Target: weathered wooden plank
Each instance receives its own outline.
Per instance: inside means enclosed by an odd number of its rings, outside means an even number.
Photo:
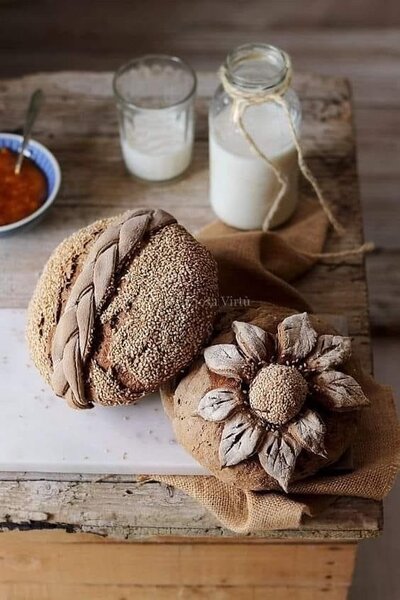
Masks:
[[[400,220],[399,216],[400,202],[400,186],[399,181],[394,174],[390,177],[379,177],[375,176],[371,178],[365,173],[362,180],[363,182],[361,190],[362,195],[363,213],[366,239],[370,239],[374,241],[379,249],[383,250],[387,249],[391,250],[400,248],[399,224]]]
[[[359,157],[359,166],[361,177],[366,179],[365,183],[376,180],[382,181],[399,176],[398,169],[398,159],[400,152],[400,109],[399,106],[391,108],[382,109],[378,107],[372,110],[371,108],[366,109],[361,107],[356,111],[356,118],[357,138],[360,150]]]
[[[203,0],[202,4],[193,3],[190,9],[184,0],[175,0],[166,8],[161,0],[151,0],[138,6],[115,0],[111,6],[106,3],[95,8],[89,0],[79,1],[80,17],[72,28],[71,13],[62,1],[42,1],[34,9],[19,2],[2,2],[1,14],[8,26],[2,29],[6,46],[15,49],[27,49],[40,43],[48,51],[57,48],[67,50],[71,47],[80,51],[84,61],[90,39],[92,49],[106,53],[114,49],[130,51],[147,41],[153,50],[182,31],[194,29],[206,35],[208,31],[219,31],[222,36],[226,30],[236,30],[244,35],[248,31],[264,34],[266,30],[281,30],[287,28],[296,31],[306,28],[352,28],[356,32],[363,28],[395,26],[400,24],[397,0],[386,0],[384,12],[378,0],[368,0],[367,9],[361,10],[358,2],[323,0],[308,0],[306,10],[296,9],[295,5],[277,0],[268,0],[268,10],[257,0],[249,0],[233,4],[227,0]],[[20,29],[24,38],[19,45],[11,35]],[[33,21],[42,23],[40,31],[29,26]],[[154,13],[158,16],[157,21],[152,18]],[[157,37],[152,41],[152,31]],[[104,30],[104,22],[109,26]]]
[[[377,376],[381,382],[392,386],[396,393],[397,406],[400,410],[400,369],[398,368],[399,364],[400,348],[400,335],[396,336],[376,336],[373,341],[374,366]],[[392,496],[392,498],[396,498],[396,496]]]
[[[62,1],[57,3],[57,9],[49,8],[46,1],[35,7],[34,15],[29,20],[29,7],[25,6],[23,19],[19,3],[13,3],[15,8],[2,4],[2,54],[1,75],[10,77],[33,71],[71,69],[112,70],[132,56],[148,52],[163,52],[181,55],[199,69],[216,69],[228,51],[236,45],[254,40],[266,41],[283,47],[292,53],[296,70],[306,70],[351,77],[354,81],[359,103],[365,105],[389,103],[395,107],[399,66],[398,57],[400,49],[398,30],[398,15],[389,16],[394,0],[383,11],[369,8],[378,0],[368,0],[367,8],[360,9],[359,3],[333,3],[328,0],[323,0],[323,8],[317,9],[315,0],[307,10],[293,10],[295,6],[275,0],[266,11],[263,2],[229,3],[223,1],[200,3],[198,8],[188,6],[183,0],[172,4],[154,0],[134,9],[124,2],[123,9],[107,4],[93,12],[87,2],[80,10],[81,19],[70,28],[70,12],[66,15]],[[321,11],[329,27],[317,29],[301,29],[314,24],[315,11]],[[351,15],[360,19],[356,28],[339,29],[340,22],[352,22]],[[369,22],[369,29],[359,28],[364,21]],[[32,20],[41,27],[30,27]],[[123,11],[123,18],[114,18]],[[88,52],[88,38],[91,42]]]
[[[326,600],[345,600],[347,596],[347,587],[333,587],[330,582],[318,588],[285,586],[274,587],[232,586],[147,586],[83,584],[71,585],[19,583],[0,584],[0,597],[9,600],[70,600],[74,598],[85,600],[207,600],[267,600],[271,597],[275,600]]]
[[[371,318],[373,318],[374,330],[377,334],[400,335],[400,248],[397,249],[383,250],[369,257],[367,265],[367,271],[370,282],[369,290]]]
[[[191,536],[224,539],[237,536],[222,527],[216,519],[194,500],[179,491],[157,483],[142,483],[134,478],[121,481],[119,477],[96,482],[94,478],[83,481],[67,481],[65,475],[63,481],[52,480],[47,475],[45,480],[2,480],[0,486],[0,529],[5,530],[12,528],[20,529],[57,527],[71,531],[81,531],[131,539],[143,539],[158,536]],[[249,541],[261,537],[265,539],[323,539],[330,538],[352,540],[378,535],[381,527],[381,504],[362,499],[340,498],[320,515],[312,519],[305,519],[302,528],[297,531],[262,532],[244,538]]]
[[[139,544],[102,540],[97,538],[96,543],[81,535],[73,536],[73,542],[64,543],[61,535],[53,536],[53,532],[42,532],[40,536],[28,532],[23,536],[13,533],[3,534],[0,549],[0,581],[10,583],[25,581],[32,583],[43,583],[44,572],[47,583],[61,585],[82,584],[111,585],[118,581],[120,585],[163,586],[223,586],[229,582],[230,586],[267,586],[272,590],[283,585],[319,589],[332,580],[336,587],[346,588],[350,583],[353,570],[356,544],[283,544],[245,545],[241,544],[211,545],[206,543],[186,544],[161,544],[157,543]]]

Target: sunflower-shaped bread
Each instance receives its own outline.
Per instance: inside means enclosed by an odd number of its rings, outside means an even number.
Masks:
[[[228,384],[207,391],[201,398],[197,408],[197,415],[206,421],[223,424],[219,445],[219,459],[221,467],[232,467],[257,456],[262,469],[286,491],[295,469],[297,459],[303,449],[315,455],[326,457],[325,439],[326,427],[323,417],[326,413],[352,411],[367,406],[369,402],[356,380],[339,369],[351,356],[351,342],[349,338],[333,334],[318,334],[313,327],[307,313],[289,315],[278,324],[276,334],[248,322],[234,321],[232,325],[235,343],[213,345],[204,349],[204,358],[207,369],[219,377],[217,381]]]

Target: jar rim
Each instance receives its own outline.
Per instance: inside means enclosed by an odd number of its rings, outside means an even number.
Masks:
[[[270,44],[260,43],[249,43],[237,47],[227,55],[224,65],[226,72],[231,84],[240,88],[255,91],[264,91],[272,89],[280,85],[284,80],[287,75],[289,66],[287,54],[279,48]],[[240,67],[245,63],[249,63],[252,61],[264,62],[274,67],[274,72],[267,73],[262,73],[257,77],[244,74],[240,71]]]

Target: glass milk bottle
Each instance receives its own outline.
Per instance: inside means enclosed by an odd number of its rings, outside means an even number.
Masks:
[[[224,65],[224,72],[231,94],[221,85],[217,89],[210,107],[209,120],[210,167],[210,201],[216,215],[226,224],[244,230],[261,229],[284,181],[285,191],[269,226],[276,227],[288,220],[296,208],[298,196],[298,170],[297,153],[288,117],[283,107],[272,100],[262,101],[269,94],[281,94],[287,106],[295,131],[299,132],[301,117],[300,103],[297,94],[286,86],[282,91],[282,82],[288,82],[288,56],[278,48],[264,44],[249,44],[237,48],[229,54]],[[256,153],[233,118],[233,96],[237,92],[246,98],[246,107],[242,114],[242,125],[261,152],[273,163],[275,170],[261,157]],[[279,171],[280,181],[275,171]]]

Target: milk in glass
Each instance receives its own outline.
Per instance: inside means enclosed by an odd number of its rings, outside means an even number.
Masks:
[[[113,84],[114,92],[119,118],[120,138],[123,157],[128,171],[140,178],[152,181],[162,181],[172,179],[183,173],[189,165],[192,153],[194,126],[194,100],[196,88],[196,77],[194,71],[183,61],[177,57],[161,55],[148,55],[134,59],[124,65],[114,75]]]
[[[210,175],[210,202],[217,217],[230,226],[245,230],[261,229],[275,199],[281,189],[281,183],[271,166],[255,152],[233,118],[234,105],[232,96],[221,86],[216,91],[210,107],[209,128]],[[290,218],[296,208],[298,197],[298,157],[287,113],[282,106],[272,100],[248,105],[242,115],[242,121],[245,129],[259,149],[273,164],[288,185],[270,225],[275,228]],[[228,55],[225,65],[227,76],[232,89],[246,90],[251,95],[274,93],[276,88],[286,76],[285,54],[277,48],[263,44],[241,46]],[[282,95],[287,105],[294,128],[298,133],[301,119],[300,104],[296,94],[288,87]]]
[[[210,200],[216,215],[228,225],[247,230],[261,228],[274,199],[278,193],[281,185],[271,167],[254,152],[239,130],[228,125],[231,119],[230,110],[224,110],[216,117],[210,130]],[[291,216],[297,204],[298,190],[298,175],[297,152],[288,125],[287,118],[279,107],[270,103],[257,107],[249,107],[244,119],[246,129],[253,132],[253,138],[257,144],[280,171],[282,177],[287,179],[287,190],[271,225],[278,226]]]
[[[155,181],[161,181],[173,178],[182,173],[189,165],[191,160],[193,141],[193,127],[192,122],[188,121],[186,113],[181,113],[180,118],[174,113],[169,114],[164,111],[152,111],[151,114],[143,113],[136,114],[133,118],[125,120],[123,132],[121,132],[121,147],[126,166],[131,173],[143,179]]]

